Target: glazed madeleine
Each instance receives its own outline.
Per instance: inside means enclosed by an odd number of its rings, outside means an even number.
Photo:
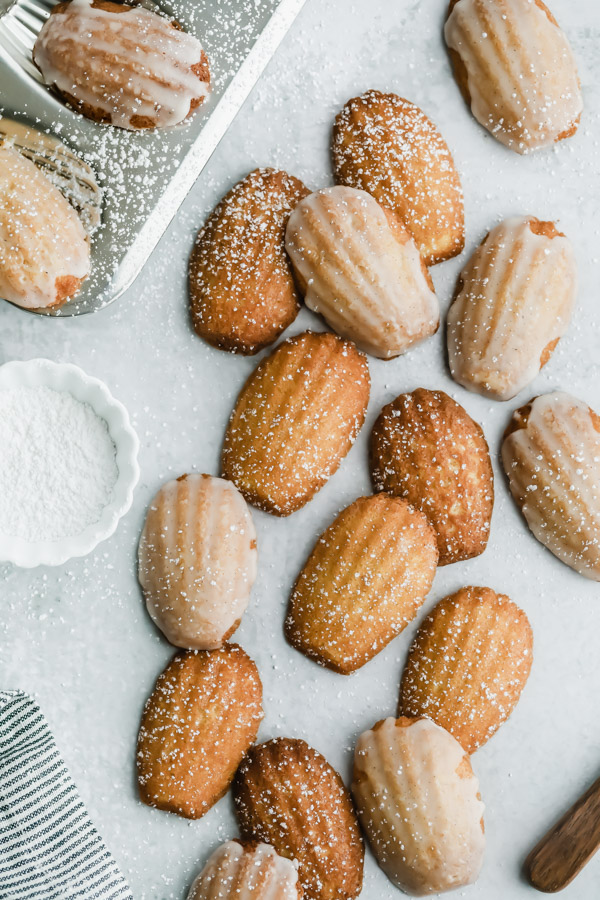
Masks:
[[[421,625],[409,653],[403,675],[400,696],[400,714],[413,717],[427,716],[451,733],[468,753],[472,753],[486,742],[511,714],[529,677],[533,656],[533,635],[526,614],[507,597],[484,587],[466,587],[439,602]]]
[[[286,233],[286,248],[290,257],[307,306],[323,316],[333,330],[356,343],[359,348],[377,357],[387,359],[405,352],[408,348],[435,333],[439,323],[439,306],[429,274],[421,259],[415,242],[394,214],[384,209],[365,191],[339,186],[318,191],[301,201],[289,218]]]
[[[583,106],[577,67],[568,41],[551,12],[541,0],[451,0],[449,14],[445,27],[445,36],[459,86],[476,119],[499,141],[518,153],[524,153],[548,146],[571,136],[577,130]]]
[[[344,510],[318,540],[293,589],[286,622],[286,635],[291,644],[310,658],[342,674],[348,674],[364,665],[400,633],[414,617],[427,596],[435,575],[438,556],[436,535],[425,516],[402,499],[383,494],[360,498]]]
[[[534,379],[549,359],[558,342],[568,328],[577,293],[577,272],[575,256],[571,243],[551,222],[543,222],[531,216],[507,219],[491,231],[473,255],[461,274],[457,295],[448,313],[447,335],[450,368],[453,378],[466,388],[502,401],[512,398]]]
[[[352,788],[361,823],[379,864],[393,884],[412,896],[423,896],[451,890],[471,884],[477,879],[482,865],[485,846],[483,819],[484,806],[479,795],[479,785],[468,758],[459,743],[445,730],[428,719],[388,718],[361,735],[356,746]]]
[[[6,143],[0,142],[0,297],[24,308],[33,309],[58,308],[77,292],[90,270],[90,247],[83,224],[72,206],[36,165]]]
[[[435,264],[459,254],[464,246],[464,209],[462,187],[452,156],[444,139],[434,124],[419,107],[395,94],[369,90],[362,95],[349,100],[336,119],[333,133],[332,152],[335,176],[338,183],[367,191],[385,208],[393,212],[409,231],[427,265]]]
[[[206,56],[197,38],[183,31],[176,23],[143,7],[117,3],[110,0],[71,0],[54,6],[34,45],[33,58],[47,85],[52,87],[77,110],[93,120],[133,130],[177,125],[202,103],[207,95],[210,81]]]
[[[139,578],[150,615],[172,644],[188,649],[210,650],[220,647],[235,631],[247,606],[257,567],[256,533],[250,512],[243,497],[231,482],[206,475],[192,474],[167,482],[154,498],[148,511],[138,550]]]
[[[236,840],[228,841],[215,850],[194,882],[186,900],[302,900],[302,890],[298,882],[298,873],[294,862],[281,856],[268,844],[252,842],[245,843]]]
[[[531,403],[516,412],[506,433],[502,448],[502,459],[513,496],[535,537],[562,561],[589,579],[600,581],[600,417],[583,402],[563,392],[556,392],[535,398]]]

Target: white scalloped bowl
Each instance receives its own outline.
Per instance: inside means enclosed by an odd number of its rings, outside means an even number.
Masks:
[[[45,359],[34,359],[26,361],[13,361],[0,366],[0,391],[6,388],[43,386],[59,392],[68,392],[78,401],[88,404],[100,418],[104,419],[116,450],[117,478],[110,503],[105,507],[99,520],[86,528],[81,534],[54,541],[29,542],[24,539],[0,534],[0,561],[9,562],[24,568],[32,568],[41,565],[58,566],[73,558],[87,555],[115,532],[120,519],[131,507],[134,489],[139,479],[140,472],[137,460],[139,441],[130,423],[128,412],[122,404],[113,397],[104,382],[88,375],[76,365],[58,363]]]

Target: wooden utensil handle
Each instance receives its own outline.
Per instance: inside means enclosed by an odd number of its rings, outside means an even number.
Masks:
[[[528,856],[525,865],[531,884],[540,891],[552,893],[562,890],[571,882],[591,858],[600,845],[600,779],[598,779],[541,840]]]

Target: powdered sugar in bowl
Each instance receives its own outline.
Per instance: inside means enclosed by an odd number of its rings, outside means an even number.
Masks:
[[[104,383],[88,375],[75,365],[57,363],[44,359],[8,362],[0,368],[0,559],[24,567],[62,564],[72,558],[86,555],[115,531],[119,520],[130,508],[139,473],[137,458],[139,443],[124,406],[114,399]]]

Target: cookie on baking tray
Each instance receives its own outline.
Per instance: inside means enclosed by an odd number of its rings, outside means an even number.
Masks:
[[[214,851],[191,887],[187,900],[302,900],[302,890],[298,880],[297,868],[293,862],[281,856],[268,844],[257,842],[245,842],[233,840],[224,843]]]
[[[384,719],[359,737],[355,751],[352,789],[361,822],[377,861],[393,884],[414,897],[452,890],[471,884],[477,879],[482,865],[485,846],[483,815],[484,808],[479,792],[479,784],[461,745],[447,732],[427,718]]]
[[[465,587],[439,602],[421,625],[409,652],[402,679],[400,695],[400,714],[412,717],[426,716],[451,733],[468,753],[472,753],[488,740],[513,711],[529,676],[533,658],[533,634],[526,614],[507,597],[484,587]]]
[[[364,847],[351,796],[341,778],[320,753],[300,739],[278,738],[251,748],[240,767],[233,785],[235,807],[242,839],[270,843],[281,856],[296,861],[305,900],[351,900],[359,895],[362,888]]]
[[[305,505],[337,469],[352,445],[363,423],[369,399],[370,379],[367,360],[353,344],[331,334],[307,332],[282,342],[272,354],[262,361],[243,387],[228,424],[222,452],[223,474],[236,485],[249,503],[275,515],[286,516]]]
[[[535,537],[556,556],[580,574],[592,580],[600,581],[600,416],[582,401],[564,392],[555,392],[534,398],[528,405],[516,411],[507,430],[502,447],[502,459],[512,494]]]
[[[392,93],[369,90],[363,94],[348,101],[337,117],[333,128],[332,153],[335,176],[337,183],[367,191],[385,208],[394,213],[412,236],[426,265],[436,264],[459,254],[464,246],[464,206],[461,182],[447,144],[434,124],[418,106]]]
[[[361,667],[398,635],[415,616],[431,587],[435,574],[438,556],[436,535],[425,516],[402,499],[383,493],[358,499],[343,511],[318,540],[293,589],[286,621],[286,636],[291,644],[310,658],[335,671],[347,674]]]
[[[36,40],[33,50],[33,59],[47,85],[52,87],[76,110],[94,121],[133,130],[174,126],[186,119],[204,100],[209,90],[210,78],[207,58],[198,39],[187,33],[175,22],[144,7],[103,0],[72,0],[54,5]]]
[[[196,333],[215,347],[243,354],[253,354],[273,342],[295,319],[300,307],[298,294],[284,246],[285,227],[290,214],[300,200],[309,193],[302,182],[285,172],[272,169],[256,169],[235,185],[216,207],[199,233],[190,260],[189,283],[192,321]]]
[[[493,475],[488,446],[481,428],[462,407],[442,391],[431,391],[422,388],[400,396],[384,407],[373,428],[371,436],[371,471],[375,489],[403,497],[426,515],[437,534],[440,566],[476,557],[485,550],[489,535],[494,496]]]
[[[255,664],[241,648],[234,644],[226,644],[219,650],[178,653],[159,677],[144,709],[137,744],[137,768],[140,799],[148,805],[192,819],[200,818],[225,794],[244,755],[255,739],[262,716],[262,686]]]
[[[318,191],[301,201],[290,216],[286,231],[286,247],[307,306],[315,312],[321,314],[333,330],[356,343],[360,349],[377,357],[387,359],[397,356],[434,333],[439,325],[439,306],[428,271],[422,261],[415,243],[402,223],[364,191],[339,186]]]
[[[445,37],[459,87],[478,122],[503,144],[519,153],[525,153],[551,145],[573,135],[579,125],[583,104],[576,63],[567,39],[548,7],[540,0],[451,0],[445,28]]]

